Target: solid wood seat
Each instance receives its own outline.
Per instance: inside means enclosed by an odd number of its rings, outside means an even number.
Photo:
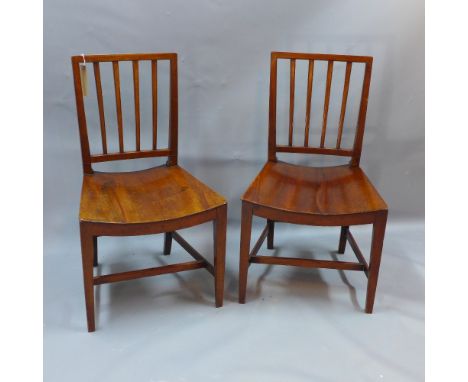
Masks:
[[[168,221],[196,214],[219,207],[226,203],[225,199],[179,166],[167,166],[166,165],[135,172],[117,173],[104,173],[84,174],[80,210],[80,221],[108,223],[143,223]]]
[[[354,214],[385,210],[387,209],[387,205],[378,193],[365,174],[360,168],[347,165],[331,167],[310,167],[291,164],[283,162],[268,162],[254,180],[241,199],[254,204],[285,211],[318,215],[331,215]]]

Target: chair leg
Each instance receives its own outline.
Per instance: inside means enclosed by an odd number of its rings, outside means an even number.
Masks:
[[[346,245],[347,241],[347,234],[349,230],[349,226],[342,226],[341,229],[339,244],[338,251],[339,254],[344,254],[345,252]]]
[[[239,303],[243,304],[245,303],[247,282],[247,278],[249,262],[250,242],[251,238],[252,216],[253,211],[251,205],[243,201],[242,206],[241,233],[240,244],[240,255],[239,278]]]
[[[268,227],[267,246],[268,249],[274,249],[274,236],[275,222],[271,220],[268,219],[267,222]]]
[[[170,255],[171,251],[172,243],[172,232],[166,232],[164,238],[164,247],[163,254],[166,255]]]
[[[93,237],[93,255],[94,253],[93,262],[93,266],[96,267],[98,266],[98,247],[97,236]]]
[[[93,268],[94,256],[94,248],[95,238],[86,232],[86,229],[84,225],[80,225],[81,248],[82,252],[82,258],[83,274],[86,309],[88,331],[91,332],[95,331],[94,302]]]
[[[223,205],[217,209],[217,216],[213,223],[214,254],[215,287],[215,307],[223,307],[224,283],[225,263],[227,218],[227,205]]]
[[[365,312],[370,314],[373,310],[380,265],[384,238],[387,218],[387,211],[377,217],[373,225],[372,241],[369,268],[369,272],[366,301]]]

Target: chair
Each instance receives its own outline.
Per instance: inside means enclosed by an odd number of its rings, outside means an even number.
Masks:
[[[214,276],[215,296],[215,307],[221,307],[223,303],[227,205],[225,199],[178,166],[178,108],[177,55],[173,53],[151,54],[93,55],[72,57],[72,63],[83,168],[83,178],[80,209],[80,229],[83,272],[88,331],[95,331],[94,306],[94,285],[204,268]],[[193,257],[194,261],[125,272],[93,276],[93,268],[98,262],[97,239],[101,236],[124,236],[145,235],[165,233],[164,254],[170,255],[172,239],[176,241]],[[93,64],[102,148],[102,152],[94,154],[90,152],[83,88],[80,67],[84,63]],[[122,60],[131,62],[133,71],[135,134],[134,150],[129,150],[124,143],[119,64]],[[103,96],[100,69],[100,63],[112,63],[114,84],[119,152],[108,152]],[[140,125],[140,82],[139,61],[151,61],[152,123],[152,135],[151,150],[141,149]],[[170,68],[169,127],[167,148],[158,148],[157,62],[168,59]],[[213,220],[214,238],[214,266],[210,263],[175,231]],[[154,157],[168,157],[166,165],[133,172],[95,172],[92,167],[93,163]]]
[[[312,268],[322,268],[363,271],[368,278],[365,312],[372,313],[378,276],[387,217],[387,206],[359,166],[364,132],[373,57],[273,52],[271,56],[268,152],[268,161],[242,197],[242,212],[240,252],[239,302],[245,304],[248,268],[251,263],[285,265]],[[275,222],[321,226],[341,226],[341,231],[337,253],[344,253],[348,241],[359,262],[338,261],[256,255],[266,237],[268,250],[273,248]],[[341,147],[344,123],[351,73],[353,64],[365,65],[361,97],[353,147],[348,149]],[[276,111],[277,105],[277,60],[290,60],[290,85],[288,145],[277,145]],[[313,146],[309,145],[311,106],[311,102],[315,61],[327,61],[327,71],[320,142]],[[338,61],[346,63],[340,115],[336,143],[331,147],[325,147],[333,68],[333,64]],[[308,74],[305,115],[304,138],[300,145],[293,145],[295,81],[296,60],[308,60]],[[310,167],[286,163],[277,159],[277,153],[315,154],[350,157],[349,165],[327,167]],[[350,225],[372,224],[373,228],[370,260],[368,264],[350,231]],[[252,215],[267,219],[266,225],[253,249],[250,250]]]

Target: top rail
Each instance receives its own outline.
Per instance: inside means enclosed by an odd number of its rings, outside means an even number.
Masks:
[[[372,63],[374,57],[370,56],[360,56],[346,55],[330,54],[308,53],[282,52],[272,52],[272,59],[294,59],[307,60],[330,61],[353,62],[368,63]]]
[[[101,62],[124,61],[133,61],[140,60],[144,61],[149,60],[169,60],[178,58],[176,53],[143,53],[141,54],[108,54],[110,55],[96,54],[84,55],[85,61],[90,63],[95,62]],[[72,56],[72,63],[83,63],[83,58],[82,54],[77,56]]]

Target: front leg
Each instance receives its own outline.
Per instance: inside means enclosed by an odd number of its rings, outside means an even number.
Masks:
[[[213,222],[214,253],[215,291],[215,303],[216,307],[222,307],[223,303],[224,287],[225,261],[226,243],[227,209],[227,204],[217,208],[216,218]]]
[[[239,303],[244,304],[246,297],[247,279],[249,263],[250,245],[251,236],[252,220],[253,211],[252,206],[248,203],[243,201],[242,204],[241,232],[240,245],[240,253],[239,276]]]
[[[93,275],[94,249],[95,238],[87,232],[86,226],[82,223],[80,225],[80,232],[82,256],[82,261],[83,275],[85,298],[87,319],[88,331],[91,332],[95,331],[94,302],[94,290]]]
[[[369,273],[367,291],[365,311],[367,313],[372,313],[373,309],[379,272],[382,251],[385,232],[387,217],[387,211],[378,215],[373,225],[372,241],[369,268]]]

